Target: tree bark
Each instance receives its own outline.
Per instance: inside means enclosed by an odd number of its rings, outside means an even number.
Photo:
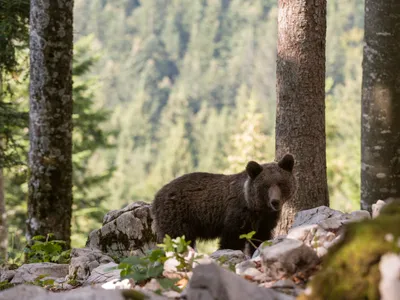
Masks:
[[[73,42],[73,0],[58,1],[48,0],[31,0],[30,23],[30,145],[29,159],[30,171],[27,230],[27,236],[28,242],[34,235],[44,235],[54,232],[55,238],[64,240],[70,245],[72,202],[72,66]]]
[[[1,161],[3,157],[4,153],[3,136],[0,135],[0,258],[7,262],[8,244],[8,235],[7,220],[6,211],[5,196],[4,185],[3,166],[1,165]],[[0,68],[0,102],[2,101],[3,91],[2,71]]]
[[[0,258],[5,261],[7,261],[8,245],[8,235],[6,217],[5,195],[4,190],[4,182],[3,171],[1,167],[0,169]]]
[[[384,200],[400,198],[400,2],[396,0],[365,0],[365,43],[363,57],[361,134],[361,208],[371,211],[372,204],[380,199]]]
[[[292,223],[294,216],[298,211],[324,205],[329,206],[329,200],[327,184],[326,163],[325,108],[325,50],[326,28],[326,0],[307,1],[303,0],[278,0],[278,10],[277,79],[276,142],[276,160],[280,159],[285,153],[290,152],[296,157],[295,172],[298,183],[298,189],[294,198],[283,206],[281,218],[275,230],[275,234],[285,234]]]

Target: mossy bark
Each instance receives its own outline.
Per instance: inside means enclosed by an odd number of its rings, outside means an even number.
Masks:
[[[400,248],[398,244],[400,240],[400,203],[394,203],[389,205],[383,210],[382,215],[375,219],[356,223],[349,224],[346,228],[346,232],[342,241],[330,249],[323,261],[322,269],[314,276],[309,285],[311,288],[311,295],[303,295],[298,299],[327,300],[332,300],[341,299],[354,300],[379,299],[379,285],[380,277],[379,264],[381,256],[389,252],[396,253],[400,253]]]
[[[72,60],[73,38],[73,1],[31,0],[30,13],[30,143],[29,161],[30,171],[27,230],[28,241],[33,236],[54,233],[55,238],[65,240],[69,246],[71,232],[72,194]]]

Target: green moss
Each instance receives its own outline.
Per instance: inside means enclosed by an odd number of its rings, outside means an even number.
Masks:
[[[395,200],[389,204],[384,206],[381,210],[380,214],[383,215],[396,215],[400,216],[400,202],[399,200]]]
[[[15,286],[15,285],[7,281],[3,281],[1,282],[0,283],[0,291],[10,288]]]
[[[346,232],[343,240],[331,248],[329,252],[323,260],[322,270],[316,274],[310,283],[312,294],[308,296],[303,295],[300,299],[330,300],[343,299],[351,300],[360,299],[379,299],[379,283],[380,277],[379,266],[379,262],[382,255],[389,252],[400,253],[400,249],[397,243],[400,237],[400,203],[392,203],[386,208],[378,218],[350,224],[346,228]]]

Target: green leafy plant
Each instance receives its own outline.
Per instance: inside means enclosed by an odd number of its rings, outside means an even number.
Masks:
[[[186,241],[184,236],[173,239],[168,235],[166,235],[163,240],[164,244],[159,244],[158,246],[164,249],[165,252],[171,252],[173,253],[172,257],[173,257],[180,263],[177,267],[178,272],[179,271],[187,272],[192,269],[191,264],[188,263],[185,259],[185,254],[187,251],[189,244],[190,246],[191,241]]]
[[[2,259],[0,262],[2,264],[7,265],[9,270],[17,269],[22,263],[23,265],[24,256],[24,252],[21,250],[16,248],[15,246],[15,242],[14,233],[11,233],[11,242],[8,249],[7,254],[7,260]]]
[[[67,282],[68,284],[76,287],[77,286],[81,285],[81,281],[80,283],[77,279],[77,271],[76,269],[72,277],[69,278]]]
[[[191,270],[191,264],[185,261],[185,257],[190,241],[186,241],[184,236],[173,239],[168,235],[166,235],[162,244],[158,244],[159,248],[147,251],[144,257],[135,256],[127,257],[120,262],[117,268],[122,270],[120,274],[121,279],[133,279],[138,284],[144,284],[152,278],[156,279],[162,289],[166,290],[171,289],[180,293],[181,289],[176,284],[179,279],[172,279],[163,277],[164,263],[168,258],[175,258],[179,263],[176,270],[186,272]],[[169,257],[165,254],[168,252],[173,254]],[[161,292],[161,290],[156,292]]]
[[[261,247],[263,247],[270,246],[272,243],[268,241],[262,241],[258,239],[254,239],[253,237],[256,232],[257,231],[252,231],[246,234],[243,234],[238,237],[241,239],[246,239],[255,249],[259,248],[251,241],[258,241],[263,243],[261,243]]]
[[[122,279],[134,279],[136,283],[142,283],[152,278],[157,278],[162,276],[163,268],[163,261],[165,257],[165,254],[162,249],[155,249],[143,257],[136,256],[132,256],[122,260],[118,266],[119,269],[122,269],[120,274]]]
[[[59,240],[49,240],[53,235],[48,233],[47,237],[41,236],[36,236],[32,238],[33,244],[29,246],[25,247],[24,251],[26,255],[25,259],[27,263],[47,262],[62,263],[69,263],[70,259],[70,250],[64,250],[66,244],[65,241]]]
[[[235,272],[235,264],[229,262],[229,260],[228,256],[224,255],[222,255],[216,260],[219,264],[220,266],[225,268],[229,270],[230,271]]]

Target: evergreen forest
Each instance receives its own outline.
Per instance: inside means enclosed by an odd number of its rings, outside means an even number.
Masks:
[[[135,201],[151,202],[157,190],[174,178],[189,172],[201,171],[227,174],[242,171],[249,160],[267,162],[275,159],[276,68],[277,2],[268,0],[75,0],[74,14],[73,117],[73,190],[72,247],[83,247],[89,231],[100,227],[105,212],[123,207]],[[336,0],[327,2],[326,75],[326,121],[328,185],[331,207],[344,211],[360,209],[360,134],[364,1],[360,0],[348,1]],[[29,147],[26,115],[29,104],[29,67],[28,46],[22,42],[17,49],[18,70],[3,78],[5,97],[14,105],[15,115],[9,129],[13,134],[13,147],[7,154],[12,163],[4,170],[7,219],[12,242],[10,248],[23,241],[28,183],[27,151]]]

